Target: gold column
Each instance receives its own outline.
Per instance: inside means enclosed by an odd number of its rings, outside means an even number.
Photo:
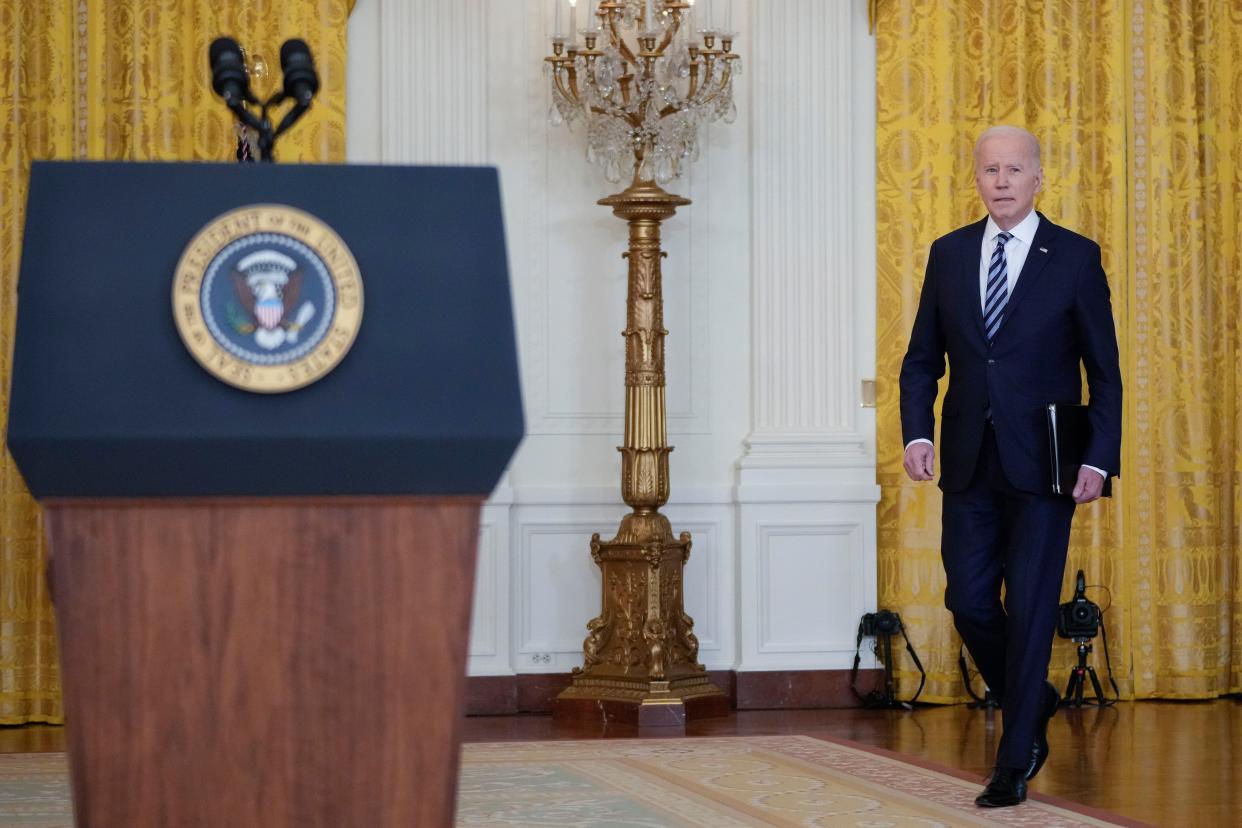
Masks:
[[[633,183],[624,191],[599,201],[629,224],[626,342],[626,390],[621,492],[630,508],[612,541],[593,535],[590,550],[602,573],[601,613],[587,624],[583,667],[574,670],[571,686],[557,698],[554,716],[626,721],[642,725],[677,726],[694,717],[720,715],[728,711],[728,701],[697,661],[698,643],[684,605],[683,572],[691,550],[690,533],[674,536],[668,519],[658,511],[669,498],[669,446],[667,442],[663,311],[660,236],[661,223],[691,201],[667,192],[655,182],[671,181],[698,152],[698,131],[704,122],[733,119],[732,81],[740,66],[731,46],[737,33],[707,28],[693,33],[688,25],[692,0],[648,0],[645,7],[630,0],[601,0],[594,22],[582,31],[584,47],[577,46],[577,32],[552,34],[553,54],[546,59],[552,96],[551,121],[586,124],[591,158],[603,166],[610,180],[620,182],[622,165],[633,164]]]
[[[688,717],[722,715],[729,708],[722,692],[711,683],[703,666],[697,662],[698,642],[683,602],[683,570],[692,546],[690,532],[674,538],[669,519],[658,511],[669,498],[669,446],[667,442],[663,309],[660,237],[661,222],[673,216],[677,207],[689,205],[690,200],[667,193],[652,181],[635,181],[627,190],[598,202],[629,223],[628,278],[626,328],[626,384],[624,444],[618,449],[622,455],[621,497],[634,510],[623,518],[614,539],[606,541],[594,534],[589,548],[602,573],[601,614],[589,622],[582,667],[574,670],[571,686],[557,698],[556,716],[613,718],[642,725],[679,725]]]

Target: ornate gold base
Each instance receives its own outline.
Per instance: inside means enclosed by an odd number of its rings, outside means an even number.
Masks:
[[[704,670],[672,681],[645,681],[637,677],[628,680],[622,677],[591,676],[582,671],[573,676],[571,686],[558,695],[558,700],[581,699],[606,700],[630,703],[655,704],[687,701],[714,696],[725,698],[723,692],[713,684]]]
[[[728,698],[704,674],[670,682],[649,682],[647,689],[640,689],[638,683],[576,676],[573,684],[554,701],[553,717],[558,720],[593,721],[628,724],[640,727],[683,727],[687,721],[725,716],[731,711]]]
[[[603,607],[601,615],[588,623],[589,634],[584,644],[584,667],[574,671],[571,686],[560,694],[554,707],[554,717],[628,722],[642,726],[678,726],[689,718],[725,715],[730,707],[724,693],[712,684],[702,664],[697,663],[698,642],[693,632],[693,621],[684,611],[682,596],[683,569],[692,545],[689,532],[674,540],[667,518],[654,510],[626,515],[615,539],[601,542],[598,534],[592,537],[591,552],[603,575]]]
[[[687,722],[701,719],[722,717],[729,713],[728,700],[719,695],[684,701],[625,702],[606,699],[591,700],[585,699],[557,699],[554,705],[553,718],[559,721],[579,721],[631,725],[641,728],[683,728]]]

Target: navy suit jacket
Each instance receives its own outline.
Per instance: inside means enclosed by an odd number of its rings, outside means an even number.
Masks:
[[[1028,492],[1052,493],[1045,406],[1050,402],[1079,403],[1082,399],[1080,363],[1087,371],[1091,436],[1083,462],[1119,475],[1122,408],[1122,384],[1109,289],[1097,243],[1054,224],[1041,214],[1036,234],[992,345],[986,340],[980,297],[980,258],[986,219],[951,232],[932,243],[920,301],[900,378],[900,404],[904,442],[934,436],[933,406],[948,358],[949,384],[943,407],[940,447],[941,489],[958,492],[970,484],[985,429],[985,412],[991,409],[1002,467],[1011,485]]]

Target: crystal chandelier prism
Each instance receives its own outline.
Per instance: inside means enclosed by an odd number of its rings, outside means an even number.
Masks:
[[[548,122],[586,128],[588,161],[601,166],[608,181],[617,184],[628,177],[664,184],[681,176],[688,164],[699,158],[700,126],[720,119],[729,124],[735,120],[734,81],[741,73],[741,60],[731,51],[737,32],[712,27],[710,19],[696,32],[694,0],[608,0],[587,6],[588,28],[574,32],[578,0],[570,0],[570,34],[561,33],[557,8],[557,31],[551,38],[553,53],[544,62],[551,93]]]

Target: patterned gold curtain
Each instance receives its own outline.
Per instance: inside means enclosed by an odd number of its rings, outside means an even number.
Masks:
[[[228,113],[212,94],[206,54],[209,41],[222,34],[234,35],[248,51],[252,65],[262,58],[267,74],[254,73],[256,92],[270,92],[279,81],[279,47],[288,37],[301,37],[312,47],[322,86],[310,114],[277,145],[281,161],[339,161],[344,159],[344,104],[347,18],[354,0],[318,0],[312,3],[283,3],[272,0],[131,0],[56,2],[0,0],[0,37],[5,52],[0,67],[5,95],[0,101],[0,311],[0,432],[6,427],[17,275],[30,161],[46,159],[167,160],[232,161],[236,140]],[[44,581],[43,531],[40,515],[6,449],[0,459],[0,724],[62,721],[54,625]]]
[[[1134,44],[1128,117],[1132,143],[1129,158],[1131,251],[1126,276],[1131,315],[1125,349],[1130,443],[1126,506],[1126,548],[1134,575],[1127,586],[1126,600],[1135,610],[1131,624],[1135,693],[1142,697],[1198,698],[1242,691],[1242,383],[1242,291],[1242,214],[1242,2],[1231,0],[1132,1],[1126,7]]]
[[[950,0],[934,4],[910,0],[879,0],[876,11],[878,91],[877,183],[878,275],[879,476],[883,491],[879,512],[880,604],[902,612],[928,667],[928,700],[955,701],[966,698],[957,667],[959,642],[943,604],[944,575],[939,558],[939,490],[910,482],[904,475],[896,380],[912,323],[930,241],[984,214],[973,187],[972,142],[985,127],[1003,122],[1025,126],[1041,139],[1046,187],[1036,206],[1050,218],[1100,242],[1111,284],[1126,384],[1122,480],[1113,499],[1080,508],[1075,520],[1064,596],[1081,566],[1089,583],[1108,587],[1088,594],[1104,606],[1113,668],[1124,696],[1198,699],[1242,690],[1242,585],[1240,563],[1242,392],[1239,388],[1240,257],[1237,201],[1242,192],[1242,7],[1236,0],[1098,3],[1091,0]],[[1077,657],[1071,644],[1056,644],[1051,678],[1063,683]],[[1092,661],[1104,677],[1100,640]]]

